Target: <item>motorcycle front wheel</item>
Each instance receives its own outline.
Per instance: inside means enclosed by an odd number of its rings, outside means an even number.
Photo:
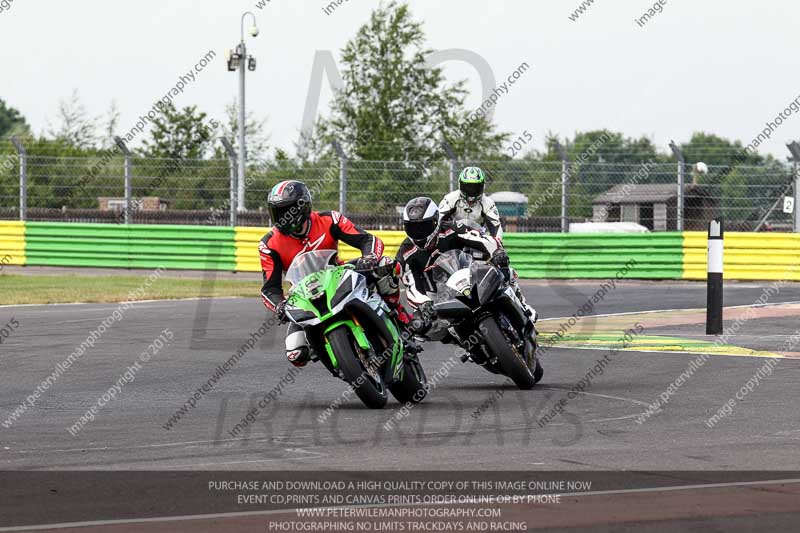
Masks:
[[[529,390],[534,387],[536,380],[531,370],[525,360],[513,350],[509,341],[500,328],[494,316],[488,316],[478,324],[479,329],[491,353],[498,358],[499,364],[505,375],[512,379],[519,389]]]
[[[426,375],[423,368],[416,355],[411,356],[407,356],[404,362],[403,377],[398,381],[389,387],[392,394],[399,402],[404,404],[408,402],[415,403],[419,403],[426,397],[428,390],[428,384]]]
[[[357,354],[357,346],[350,330],[345,326],[340,326],[328,333],[328,338],[344,379],[352,386],[356,394],[366,406],[372,409],[381,409],[387,404],[387,392],[382,379],[378,376],[373,376],[367,369],[365,364]]]

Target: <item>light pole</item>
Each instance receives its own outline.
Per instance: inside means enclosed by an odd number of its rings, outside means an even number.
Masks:
[[[227,67],[229,72],[239,70],[239,105],[238,138],[239,149],[237,199],[237,211],[242,213],[245,209],[245,163],[246,159],[245,136],[245,74],[246,70],[255,71],[256,67],[256,59],[252,55],[248,56],[245,43],[244,26],[245,19],[249,14],[252,19],[251,36],[256,37],[259,31],[256,25],[256,17],[252,12],[248,11],[242,14],[240,28],[241,32],[241,39],[235,50],[230,50],[228,54]]]

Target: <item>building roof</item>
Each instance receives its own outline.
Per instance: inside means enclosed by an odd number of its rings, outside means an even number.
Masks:
[[[637,184],[626,183],[617,185],[605,192],[595,197],[592,202],[594,204],[630,204],[653,203],[664,203],[677,196],[678,192],[677,184]],[[706,188],[700,185],[687,184],[685,187],[685,194],[692,194],[696,196],[706,195]]]
[[[528,204],[528,197],[523,194],[517,192],[507,191],[500,191],[489,195],[489,199],[490,198],[497,203],[519,203]]]

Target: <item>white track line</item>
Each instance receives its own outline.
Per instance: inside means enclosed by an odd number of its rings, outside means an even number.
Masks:
[[[6,304],[0,305],[0,308],[14,308],[37,307],[70,306],[82,305],[107,306],[115,307],[124,302],[70,302],[66,303],[27,304]],[[199,297],[180,298],[166,299],[138,300],[131,303],[133,307],[140,303],[185,302],[183,301],[215,300],[238,299],[257,299],[257,296],[253,297],[233,296],[222,296],[218,297],[210,296],[203,296]]]
[[[128,524],[198,520],[260,516],[293,513],[295,509],[222,513],[126,519],[47,524],[13,527],[0,527],[0,531],[31,531],[47,529],[60,529],[81,527],[106,526]],[[625,489],[569,493],[559,494],[563,497],[579,497],[625,494],[663,492],[675,492],[689,490],[699,490],[730,487],[763,486],[800,483],[800,478],[758,481],[718,483]],[[408,504],[396,504],[390,505],[377,504],[373,505],[340,506],[334,508],[385,508],[408,507]],[[454,505],[460,504],[440,504],[424,504],[415,506]]]
[[[634,403],[647,407],[651,404],[637,400],[633,399],[614,396],[586,392],[576,391],[572,392],[576,394],[581,394],[589,396],[595,396],[604,398],[624,401]],[[546,386],[539,387],[546,390],[558,390],[568,392],[572,389],[561,388],[544,385]]]
[[[678,308],[674,309],[663,309],[640,311],[600,314],[588,315],[580,318],[580,320],[595,318],[621,316],[626,316],[642,314],[648,314],[683,311],[690,311],[705,312],[706,308]],[[732,306],[727,306],[722,309],[731,309],[757,307],[768,307],[795,304],[800,304],[800,301],[790,301],[786,302],[768,303],[763,305],[751,304]],[[544,322],[569,319],[574,317],[570,316],[564,316],[566,317],[540,318],[537,323]]]
[[[658,354],[662,355],[669,354],[707,355],[729,357],[755,358],[760,359],[772,359],[791,360],[795,358],[778,354],[778,356],[766,355],[733,354],[729,353],[713,352],[686,351],[680,350],[656,350],[638,349],[634,347],[620,349],[620,353],[639,353]],[[614,347],[608,346],[604,347],[602,346],[590,347],[586,346],[582,347],[574,346],[554,346],[549,347],[549,349],[574,350],[599,351],[608,351],[614,349]],[[709,341],[712,346],[714,343]]]

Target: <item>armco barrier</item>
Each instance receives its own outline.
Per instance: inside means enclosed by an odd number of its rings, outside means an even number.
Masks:
[[[25,223],[16,221],[0,221],[0,265],[24,265],[26,260],[25,255]]]
[[[800,281],[800,234],[762,233],[745,233],[731,232],[724,235],[724,279],[749,280],[789,280]],[[706,280],[707,260],[707,234],[703,232],[683,232],[683,279]]]
[[[138,225],[51,223],[27,222],[25,229],[25,252],[28,265],[140,268],[155,268],[159,266],[176,269],[221,270],[235,270],[235,257],[234,234],[233,228],[171,225]]]
[[[682,251],[683,239],[680,233],[623,234],[550,234],[540,233],[506,234],[503,239],[514,267],[522,278],[611,278],[628,265],[633,265],[625,274],[625,278],[636,279],[681,279],[683,268]]]

